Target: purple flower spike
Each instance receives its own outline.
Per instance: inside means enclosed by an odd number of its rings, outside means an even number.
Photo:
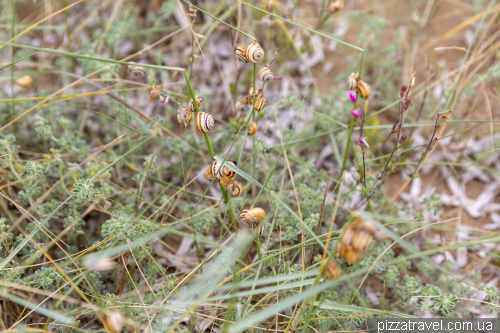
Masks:
[[[361,112],[358,110],[351,110],[350,113],[355,117],[359,117],[361,116]]]
[[[356,103],[356,96],[354,92],[350,91],[349,94],[349,96],[352,102],[355,103]]]

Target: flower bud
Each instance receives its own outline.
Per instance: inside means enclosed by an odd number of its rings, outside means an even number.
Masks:
[[[356,116],[356,118],[361,116],[361,112],[358,110],[351,110],[350,112],[355,118]]]
[[[350,91],[349,93],[349,97],[352,102],[355,103],[356,103],[357,99],[356,100],[356,96],[354,92]]]

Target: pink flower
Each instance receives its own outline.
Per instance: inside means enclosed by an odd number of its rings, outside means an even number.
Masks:
[[[354,92],[350,91],[349,94],[349,96],[352,102],[355,103],[356,103],[356,96]]]
[[[363,137],[359,139],[359,143],[361,146],[365,146],[369,148],[370,148],[370,147],[366,141],[366,139],[367,138]]]
[[[358,110],[351,110],[350,113],[355,117],[359,117],[361,116],[361,112]]]

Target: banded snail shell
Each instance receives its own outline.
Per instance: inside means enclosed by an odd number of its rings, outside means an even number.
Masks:
[[[257,63],[263,60],[264,56],[264,51],[257,42],[252,42],[246,49],[245,56],[247,60],[253,63]]]
[[[214,121],[213,117],[209,114],[202,112],[198,112],[196,115],[196,125],[199,131],[206,133],[210,131],[214,126]]]
[[[263,94],[262,94],[255,98],[254,106],[255,110],[259,112],[260,111],[264,108],[266,104],[266,100]]]
[[[225,186],[229,185],[232,181],[233,179],[229,177],[223,176],[220,180],[220,185],[225,187]]]
[[[249,126],[248,135],[251,136],[255,135],[257,132],[258,131],[258,127],[256,123],[252,121]]]
[[[259,79],[263,82],[268,82],[270,81],[274,78],[274,74],[273,74],[268,66],[266,66],[261,69],[258,74]]]
[[[186,126],[191,122],[192,118],[192,113],[188,108],[184,107],[180,107],[178,110],[177,121],[178,119],[179,124],[184,125],[184,127],[188,127]]]
[[[363,229],[359,229],[354,233],[351,244],[353,248],[360,252],[362,252],[366,250],[369,246],[373,240],[373,235],[369,232]]]
[[[361,258],[362,254],[362,252],[360,252],[355,249],[351,246],[346,246],[343,256],[348,263],[353,264],[357,262]]]
[[[203,102],[201,97],[197,96],[196,97],[196,101],[199,109],[202,106]],[[196,109],[195,109],[193,101],[191,99],[189,106],[189,110],[193,111],[191,112],[196,112]]]
[[[341,276],[341,272],[339,268],[333,260],[330,260],[327,265],[325,271],[325,272],[329,279],[336,279]]]
[[[244,112],[248,111],[248,105],[246,104],[244,104],[239,101],[238,101],[235,106],[236,106],[236,110],[240,112]]]
[[[127,72],[132,75],[138,77],[144,76],[146,72],[146,70],[143,66],[133,65],[128,65],[127,68]]]
[[[205,177],[206,175],[207,180],[212,181],[213,177],[214,178],[212,172],[211,167],[210,165],[209,168],[208,167],[205,173]],[[214,179],[214,184],[215,183],[219,182],[219,179],[215,178],[217,179]]]
[[[122,313],[118,312],[109,312],[105,314],[104,314],[103,318],[104,322],[105,325],[108,330],[113,333],[117,333],[122,331],[124,324],[124,316]]]
[[[328,4],[327,9],[332,13],[334,13],[343,9],[344,7],[344,0],[333,0]]]
[[[240,197],[243,193],[243,188],[242,184],[238,181],[234,181],[234,183],[230,184],[227,188],[228,194],[229,192],[232,197]]]
[[[249,90],[249,91],[248,95],[250,96],[254,96],[254,88],[252,85]],[[257,94],[261,88],[257,85],[255,85],[255,94]]]
[[[149,96],[151,99],[155,99],[158,98],[160,94],[158,90],[155,86],[156,85],[153,85],[150,90],[149,92]]]
[[[368,99],[371,93],[371,90],[368,84],[362,80],[361,80],[358,82],[357,89],[358,92],[360,97],[364,99]]]
[[[240,214],[240,219],[242,223],[246,226],[250,228],[254,228],[261,223],[264,219],[266,215],[265,211],[261,208],[256,207],[248,210],[242,210]]]
[[[227,167],[228,166],[223,166],[223,167],[220,172],[221,174],[222,172],[222,176],[228,177],[232,179],[235,175],[236,173],[232,170]],[[229,161],[224,162],[232,165],[235,166],[234,162]]]
[[[235,51],[236,56],[238,60],[244,63],[248,63],[248,59],[246,57],[246,49],[248,49],[244,46],[238,46]]]
[[[358,72],[354,72],[350,74],[347,80],[347,87],[349,90],[353,90],[357,88],[358,83],[359,73]]]
[[[224,176],[221,172],[222,168],[222,163],[221,163],[217,161],[213,161],[210,166],[209,168],[213,178],[215,176],[217,180],[219,180]]]

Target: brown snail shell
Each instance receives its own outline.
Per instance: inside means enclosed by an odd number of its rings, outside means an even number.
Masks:
[[[236,56],[238,60],[244,63],[248,63],[248,59],[246,57],[246,49],[248,49],[244,46],[238,46],[235,51]]]
[[[257,124],[253,121],[252,121],[249,126],[248,135],[251,136],[255,135],[257,133],[258,129],[258,128]]]
[[[242,210],[240,214],[240,219],[243,225],[250,228],[254,228],[261,223],[264,219],[266,215],[265,211],[261,208],[256,207],[248,210]]]
[[[254,88],[252,85],[249,90],[249,91],[248,95],[250,96],[254,96]],[[255,94],[257,94],[261,88],[257,85],[255,85]],[[247,104],[251,103],[249,102],[251,101],[247,102]]]
[[[135,65],[128,65],[127,68],[127,72],[132,75],[136,77],[140,77],[145,75],[146,71],[146,70],[143,66]]]
[[[192,118],[192,113],[188,108],[184,107],[180,107],[178,110],[177,119],[180,125],[183,125],[185,128],[191,122]]]
[[[268,66],[266,66],[261,69],[258,74],[258,78],[263,82],[268,82],[272,80],[274,78],[274,74],[273,74]]]
[[[341,276],[341,272],[339,268],[333,260],[330,260],[327,265],[325,271],[325,272],[329,279],[336,279],[340,277]]]
[[[360,97],[364,99],[368,99],[370,95],[371,91],[371,90],[368,84],[362,80],[361,79],[358,83],[357,88],[358,93]]]
[[[238,197],[242,195],[243,193],[243,188],[242,184],[238,181],[234,181],[234,183],[230,184],[227,188],[228,194],[229,192],[232,197]]]
[[[347,80],[347,89],[352,90],[356,89],[358,84],[359,73],[358,72],[354,72],[350,74]]]
[[[224,176],[220,179],[220,182],[221,186],[225,186],[224,187],[228,185],[232,182],[233,178],[228,177]]]
[[[263,60],[264,56],[264,51],[257,42],[252,42],[246,49],[245,56],[247,60],[253,63],[257,63]]]
[[[343,9],[344,7],[344,0],[333,0],[328,4],[327,8],[329,12],[334,13]]]
[[[260,111],[264,108],[266,104],[266,100],[263,94],[261,94],[255,98],[254,106],[255,110],[259,112]]]
[[[197,96],[195,97],[197,98],[195,98],[199,109],[202,106],[203,102],[201,97]],[[191,99],[189,106],[189,110],[191,110],[191,112],[196,112],[196,109],[195,109],[193,101]]]
[[[196,125],[199,131],[206,133],[210,131],[214,126],[214,120],[212,116],[206,113],[202,112],[198,112],[196,115]]]
[[[155,85],[153,85],[150,90],[149,92],[149,96],[151,99],[155,99],[159,97],[160,94],[158,90]]]
[[[207,180],[212,181],[212,180],[214,177],[213,178],[212,169],[210,165],[209,168],[208,167],[205,173],[205,177],[206,175]],[[220,180],[216,178],[214,181],[214,183],[220,182],[218,181]]]

